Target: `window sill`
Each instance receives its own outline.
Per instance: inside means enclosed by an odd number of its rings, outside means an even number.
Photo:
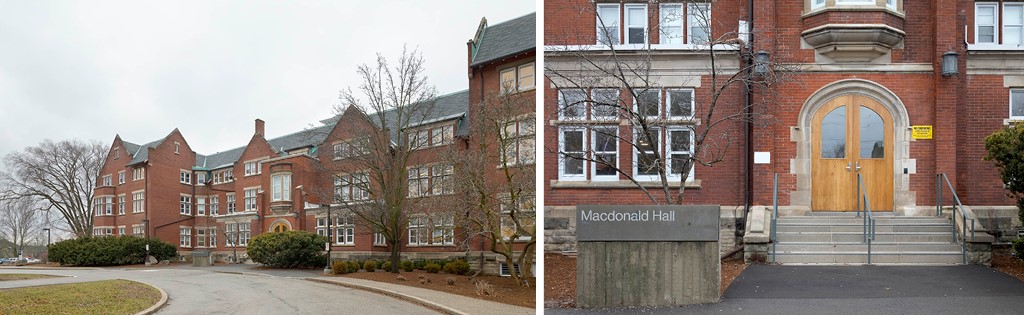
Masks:
[[[643,44],[623,44],[610,46],[602,44],[597,44],[593,45],[549,45],[544,47],[545,51],[554,53],[561,52],[580,52],[589,51],[600,52],[616,50],[634,50],[669,51],[706,51],[712,48],[710,45],[685,44],[653,44],[649,45]],[[732,44],[715,44],[713,49],[719,51],[738,51],[741,46]]]
[[[637,188],[636,184],[627,180],[607,181],[581,181],[559,180],[551,180],[550,183],[551,188]],[[661,183],[656,181],[639,181],[640,185],[645,188],[654,188],[661,187]],[[699,189],[701,186],[701,180],[697,179],[697,180],[686,181],[685,188]],[[671,188],[676,188],[680,187],[680,183],[677,181],[669,181],[668,186]]]
[[[801,15],[801,18],[805,19],[809,17],[831,11],[850,12],[885,12],[904,19],[906,18],[905,13],[901,12],[894,8],[884,5],[880,6],[875,4],[837,4],[835,5],[826,5],[811,9],[807,12]]]
[[[1024,51],[1024,45],[1015,45],[993,44],[967,44],[967,51]]]
[[[1024,117],[1015,117],[1017,118],[1012,118],[1004,119],[1003,121],[1003,125],[1010,126],[1008,125],[1013,125],[1021,123],[1024,123]]]
[[[438,247],[436,248],[443,247],[453,247],[456,245],[452,244],[408,244],[407,247],[416,247],[423,248]]]
[[[558,120],[549,120],[548,124],[551,126],[561,126],[566,125],[570,126],[587,125],[629,125],[628,121],[624,119],[605,119],[591,120],[567,118],[563,118]],[[671,125],[688,125],[697,126],[701,125],[701,120],[698,118],[668,118],[666,119],[652,119],[648,121],[648,125],[654,126]]]
[[[354,248],[355,246],[355,244],[347,244],[339,243],[335,243],[331,245],[333,246],[331,247],[350,247]]]

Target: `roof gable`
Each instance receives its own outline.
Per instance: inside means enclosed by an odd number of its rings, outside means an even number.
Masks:
[[[482,29],[478,29],[476,36],[473,41],[474,50],[470,67],[474,67],[517,54],[532,51],[536,48],[536,12],[490,26],[486,26],[486,19],[481,22]]]

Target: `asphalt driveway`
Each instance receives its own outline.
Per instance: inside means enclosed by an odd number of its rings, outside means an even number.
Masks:
[[[619,314],[647,313],[658,314],[676,314],[680,313],[713,314],[748,313],[765,314],[1020,314],[1024,313],[1024,282],[987,267],[979,266],[788,266],[750,265],[727,290],[721,303],[672,308],[577,310],[547,309],[546,314],[579,314],[586,313]]]

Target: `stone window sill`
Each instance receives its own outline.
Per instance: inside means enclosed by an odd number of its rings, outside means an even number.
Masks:
[[[612,181],[567,181],[551,180],[550,183],[551,188],[637,188],[637,186],[632,182],[626,180]],[[661,183],[654,181],[641,181],[639,184],[645,188],[656,188],[661,187]],[[695,179],[697,180],[686,181],[685,188],[699,189],[701,186],[701,179]],[[680,183],[677,181],[671,181],[667,184],[672,188],[676,188],[680,187]]]

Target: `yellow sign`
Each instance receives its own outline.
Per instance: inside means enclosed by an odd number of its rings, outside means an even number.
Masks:
[[[925,126],[923,125],[921,126],[912,126],[912,138],[916,140],[919,139],[933,139],[933,126],[929,125]]]

